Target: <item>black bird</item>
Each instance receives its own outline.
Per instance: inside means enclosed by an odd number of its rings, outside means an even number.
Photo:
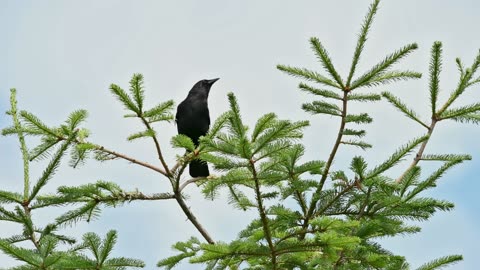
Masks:
[[[185,100],[181,102],[178,106],[175,120],[177,125],[178,134],[183,134],[191,138],[196,147],[199,145],[199,136],[204,136],[208,131],[210,124],[210,119],[208,105],[208,97],[211,87],[219,78],[208,80],[202,80],[196,83],[189,92]],[[200,160],[193,160],[189,166],[189,172],[192,177],[204,177],[209,176],[209,172],[208,165],[204,162]]]

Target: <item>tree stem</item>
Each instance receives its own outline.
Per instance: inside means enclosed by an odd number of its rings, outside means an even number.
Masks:
[[[154,142],[158,156],[159,159],[163,167],[164,167],[166,177],[167,176],[171,176],[171,173],[165,161],[160,147],[160,143],[159,143],[157,138],[155,134],[152,138]],[[148,130],[153,130],[148,122],[145,118],[141,117],[141,119],[144,124]]]
[[[271,253],[272,262],[273,268],[275,270],[277,269],[277,265],[276,258],[277,256],[274,244],[273,243],[270,228],[268,223],[268,219],[266,215],[261,196],[260,184],[258,179],[256,170],[255,165],[253,160],[250,160],[250,166],[252,170],[253,177],[255,184],[255,189],[256,199],[258,207],[257,206],[261,220],[265,237],[268,243]]]
[[[146,162],[140,161],[124,154],[113,151],[106,148],[102,146],[96,146],[96,150],[110,154],[118,158],[120,158],[129,161],[133,163],[150,169],[162,174],[162,175],[167,176],[166,172],[160,168],[150,164]]]
[[[396,179],[395,183],[400,183],[408,172],[414,168],[418,164],[422,157],[427,144],[428,144],[431,134],[432,134],[436,124],[438,120],[437,119],[433,117],[430,125],[428,131],[427,135],[429,136],[421,145],[412,163],[411,164],[404,172],[400,177]]]
[[[209,244],[214,244],[215,242],[206,230],[200,223],[195,216],[190,210],[188,206],[186,204],[180,193],[175,193],[175,198],[183,211],[187,217],[192,223],[204,238]]]
[[[342,139],[346,123],[347,107],[347,98],[349,91],[344,90],[344,94],[342,100],[342,104],[341,121],[339,129],[335,143],[331,152],[328,160],[326,164],[323,172],[322,177],[316,190],[312,197],[310,205],[302,227],[305,231],[308,228],[309,222],[313,214],[317,204],[320,199],[319,194],[322,190],[325,183],[327,179],[332,165]],[[301,238],[302,239],[304,238],[304,234]]]

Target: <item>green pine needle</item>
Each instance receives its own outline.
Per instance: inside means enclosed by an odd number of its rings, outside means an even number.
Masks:
[[[365,136],[366,132],[365,130],[358,130],[348,129],[344,129],[343,131],[343,135],[348,136],[352,136],[361,137]]]
[[[424,154],[426,155],[422,155],[421,160],[430,161],[451,161],[462,160],[460,161],[471,160],[473,156],[469,155],[447,154],[446,154]]]
[[[131,141],[142,138],[150,138],[155,137],[155,130],[151,129],[147,129],[147,130],[135,133],[130,135],[127,139],[129,141]]]
[[[438,97],[439,89],[439,78],[442,66],[442,42],[436,41],[433,45],[431,50],[430,71],[430,80],[429,84],[431,105],[432,111],[432,115],[435,115],[436,111],[436,105]],[[457,62],[459,65],[461,72],[463,72],[463,67],[462,69],[461,64],[458,60]]]
[[[474,104],[460,107],[451,109],[444,110],[439,116],[439,120],[451,119],[454,118],[461,119],[461,117],[469,115],[475,115],[479,113],[480,111],[480,103],[476,103]]]
[[[324,76],[316,72],[303,68],[298,68],[289,66],[281,65],[277,65],[277,69],[278,69],[290,75],[301,78],[324,85],[329,86],[336,88],[342,89],[340,85]]]
[[[130,81],[130,88],[129,90],[134,99],[139,112],[143,112],[143,109],[144,95],[145,97],[143,83],[144,85],[143,75],[141,74],[134,74],[131,80]]]
[[[110,85],[110,90],[113,95],[121,102],[126,109],[131,111],[135,113],[137,115],[141,115],[141,111],[130,97],[120,86],[113,84]]]
[[[341,116],[341,110],[337,105],[326,102],[320,101],[314,101],[310,103],[306,103],[302,105],[302,109],[307,112],[313,114],[327,114],[335,116]]]
[[[369,102],[373,101],[377,101],[381,100],[381,95],[377,94],[371,94],[373,93],[366,94],[350,93],[352,94],[348,94],[347,99],[349,101]]]
[[[379,63],[374,66],[368,71],[361,76],[353,82],[350,88],[352,90],[360,87],[367,86],[373,81],[375,81],[375,77],[383,76],[389,68],[400,60],[405,57],[418,48],[418,44],[414,43],[405,46],[396,51],[385,58]]]
[[[362,52],[364,48],[365,43],[375,15],[377,11],[380,0],[376,0],[370,4],[369,9],[366,15],[362,24],[360,34],[358,35],[358,39],[353,58],[350,70],[347,81],[347,86],[349,87],[354,74]]]
[[[442,257],[434,260],[423,265],[416,269],[417,270],[434,270],[441,269],[445,267],[450,266],[464,259],[461,255],[450,255],[448,256]]]
[[[240,113],[240,109],[236,98],[234,94],[230,92],[229,94],[228,92],[228,98],[229,100],[231,113],[229,119],[231,130],[238,138],[246,138],[246,129],[242,121]]]
[[[341,143],[347,145],[351,145],[359,147],[363,150],[365,150],[372,147],[372,145],[365,142],[360,141],[348,140],[346,141],[341,141]]]
[[[20,144],[20,148],[22,155],[24,175],[24,190],[23,199],[26,200],[29,196],[30,181],[29,172],[29,158],[28,149],[26,145],[24,136],[22,131],[23,127],[18,117],[17,109],[16,90],[14,88],[10,90],[11,92],[10,101],[11,107],[10,114],[12,117],[14,124],[14,128],[17,133],[19,142]]]
[[[436,186],[436,181],[442,177],[446,171],[455,166],[463,162],[465,160],[459,159],[456,159],[448,161],[438,169],[431,174],[428,178],[418,184],[412,191],[407,194],[406,199],[407,200],[409,200],[416,196],[419,193],[425,191],[425,190]]]
[[[424,136],[413,140],[404,146],[403,146],[399,149],[386,160],[386,161],[379,165],[374,168],[373,170],[369,171],[366,178],[372,178],[379,175],[385,171],[393,167],[402,160],[402,158],[408,154],[416,147],[420,144],[427,140],[428,140],[429,136]]]
[[[66,122],[68,125],[70,130],[72,131],[76,129],[81,123],[85,121],[88,116],[88,112],[85,110],[75,110],[77,111],[73,111],[68,117],[68,118]]]
[[[148,119],[148,122],[151,123],[161,121],[169,121],[173,120],[174,116],[173,117],[172,111],[174,108],[174,102],[173,100],[169,100],[167,101],[159,104],[151,109],[147,110],[143,112],[143,116]]]
[[[346,123],[367,124],[372,122],[374,120],[366,113],[361,113],[363,114],[353,115],[346,115],[345,120]]]
[[[261,133],[262,133],[267,129],[271,127],[276,123],[277,119],[277,118],[276,114],[272,113],[267,113],[269,114],[266,114],[260,118],[258,120],[256,124],[252,133],[251,140],[254,143]]]
[[[70,145],[70,144],[74,137],[70,137],[68,140],[63,143],[62,144],[46,168],[43,172],[42,175],[32,189],[30,193],[29,199],[30,201],[34,199],[42,187],[43,188],[48,182],[48,181],[53,175],[58,168],[60,164],[61,159]]]
[[[342,79],[335,69],[326,49],[324,47],[321,43],[317,38],[314,37],[310,39],[310,41],[311,45],[318,58],[322,64],[324,68],[336,82],[343,90],[344,86]]]
[[[405,114],[406,116],[415,121],[424,127],[428,129],[429,129],[429,126],[419,119],[417,113],[411,109],[407,107],[408,106],[399,99],[392,94],[388,92],[382,92],[382,96],[399,110]]]
[[[342,98],[340,95],[332,91],[323,89],[317,89],[304,83],[300,83],[299,86],[300,89],[309,93],[327,98],[335,99],[337,100],[341,100]]]
[[[367,164],[364,158],[359,156],[357,156],[353,158],[351,163],[350,168],[355,174],[359,176],[360,179],[363,179],[367,168]]]
[[[183,148],[189,151],[193,151],[195,150],[195,146],[193,142],[190,137],[187,136],[182,134],[175,135],[177,136],[172,137],[171,142],[172,146],[178,148]]]
[[[422,74],[417,72],[411,71],[388,71],[390,72],[385,72],[371,78],[368,83],[366,83],[361,87],[369,87],[383,85],[388,84],[394,82],[403,81],[411,79],[417,79],[421,78]]]
[[[480,124],[480,113],[470,113],[472,114],[467,114],[450,118],[451,120],[462,123],[467,123]]]

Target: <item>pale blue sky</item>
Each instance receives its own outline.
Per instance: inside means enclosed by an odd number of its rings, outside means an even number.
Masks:
[[[180,102],[194,83],[203,78],[221,77],[211,91],[210,108],[212,119],[227,109],[226,92],[235,91],[247,123],[252,124],[261,114],[272,111],[284,118],[311,120],[312,125],[307,131],[304,141],[309,159],[326,159],[337,128],[336,120],[324,116],[312,117],[301,110],[299,106],[310,98],[296,89],[298,80],[280,73],[274,66],[279,63],[321,69],[309,48],[308,38],[316,36],[324,43],[342,75],[348,70],[360,23],[371,0],[307,1],[112,1],[23,1],[5,0],[0,2],[0,111],[6,111],[10,87],[17,87],[20,107],[35,113],[47,123],[58,124],[72,110],[82,108],[91,111],[87,126],[92,132],[92,141],[145,160],[155,162],[155,154],[150,142],[127,143],[125,138],[139,127],[135,121],[122,119],[123,109],[108,92],[109,83],[115,83],[125,87],[133,73],[145,74],[148,103],[153,104],[169,99]],[[442,77],[443,100],[458,80],[454,58],[459,57],[469,64],[480,47],[480,37],[478,33],[480,2],[471,0],[405,0],[401,1],[383,0],[359,67],[364,70],[388,53],[408,43],[417,42],[420,48],[398,67],[427,73],[430,47],[435,40],[444,42],[444,70]],[[439,214],[423,225],[422,234],[385,241],[386,246],[396,252],[405,255],[414,267],[433,258],[450,254],[464,254],[465,261],[448,269],[477,269],[480,216],[478,192],[480,188],[478,173],[480,162],[479,127],[441,122],[426,150],[430,153],[471,153],[474,159],[448,173],[430,195],[455,202],[454,212]],[[135,203],[104,211],[100,219],[89,224],[81,223],[67,231],[77,236],[87,231],[105,232],[112,228],[119,230],[119,241],[115,253],[144,260],[151,270],[159,259],[171,254],[170,246],[177,240],[184,240],[197,233],[173,201]],[[424,131],[383,102],[371,106],[359,105],[354,110],[370,112],[376,121],[368,127],[366,140],[374,144],[374,148],[366,152],[345,148],[341,150],[335,165],[340,168],[348,163],[353,155],[363,154],[371,165],[381,161],[399,146]],[[165,179],[122,161],[101,164],[93,161],[75,171],[64,164],[47,189],[53,192],[58,185],[77,185],[102,180],[115,181],[125,188],[159,192],[168,189]],[[190,187],[188,203],[216,240],[231,240],[256,213],[236,211],[226,204],[225,197],[213,202],[203,200],[196,188]],[[11,136],[0,140],[0,186],[4,189],[20,189],[21,165],[16,140]],[[388,90],[403,98],[425,116],[429,112],[426,78],[417,81],[400,83],[380,88],[374,91]],[[162,125],[159,130],[167,158],[172,164],[175,154],[166,144],[177,129],[172,125]],[[478,86],[469,92],[463,101],[479,101]],[[16,230],[14,226],[1,223],[0,236],[5,236]],[[56,211],[44,211],[35,215],[39,221],[52,218]],[[15,265],[14,261],[0,254],[0,267]],[[0,113],[0,129],[10,124],[10,119]],[[33,175],[41,170],[45,164],[34,164]],[[199,269],[183,264],[177,269]]]

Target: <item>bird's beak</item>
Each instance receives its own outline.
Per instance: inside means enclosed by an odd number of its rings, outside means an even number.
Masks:
[[[215,79],[208,80],[208,82],[211,86],[212,85],[218,80],[219,80],[219,78],[215,78]]]

